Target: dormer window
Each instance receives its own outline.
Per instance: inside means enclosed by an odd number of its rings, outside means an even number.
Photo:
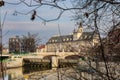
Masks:
[[[92,36],[89,36],[89,40],[91,37]]]
[[[86,34],[84,38],[85,38],[86,40],[87,36]]]
[[[17,42],[18,42],[17,38],[16,41]]]
[[[63,41],[66,41],[64,37]]]
[[[57,42],[57,40],[54,41]]]
[[[67,41],[69,41],[69,38],[67,38]]]
[[[51,41],[54,42],[54,40]]]

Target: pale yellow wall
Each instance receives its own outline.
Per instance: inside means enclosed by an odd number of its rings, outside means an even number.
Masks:
[[[76,47],[77,50],[79,51],[80,51],[80,47],[88,47],[86,48],[92,47],[92,41],[77,41],[73,42],[67,42],[61,43],[61,50],[60,49],[60,43],[48,44],[47,45],[47,51],[50,52],[54,52],[58,50],[60,51],[64,51],[67,52],[65,51],[69,51],[73,48],[71,47]],[[78,48],[79,49],[77,49],[77,48]]]
[[[78,51],[80,51],[79,48],[83,46],[84,47],[88,47],[86,48],[92,47],[96,44],[100,43],[99,42],[98,37],[98,35],[94,35],[93,38],[95,39],[88,41],[77,41],[78,38],[79,39],[82,34],[83,30],[82,26],[81,28],[80,26],[77,31],[77,33],[73,33],[73,41],[71,42],[65,42],[59,43],[47,44],[47,49],[48,53],[49,51],[53,52],[57,50],[64,51],[62,50],[67,51],[69,51],[72,47],[77,46],[78,46]],[[74,41],[75,39],[76,41]]]
[[[2,53],[5,54],[9,53],[9,49],[4,49],[3,48]]]

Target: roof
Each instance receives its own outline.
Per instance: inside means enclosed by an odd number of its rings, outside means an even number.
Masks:
[[[93,32],[83,32],[79,39],[78,40],[74,40],[73,37],[73,35],[68,35],[58,36],[54,36],[49,39],[47,43],[47,44],[54,43],[68,42],[74,41],[78,41],[87,40],[91,40],[93,36]]]
[[[79,39],[78,40],[78,41],[83,40],[91,40],[93,38],[93,34],[95,33],[91,32],[83,32]]]
[[[36,48],[40,49],[45,48],[45,45],[41,45]]]
[[[73,35],[64,35],[62,36],[54,36],[49,39],[47,43],[56,43],[68,41],[72,41],[73,39]]]

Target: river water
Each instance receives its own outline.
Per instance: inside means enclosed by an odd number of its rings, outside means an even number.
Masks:
[[[39,79],[46,75],[50,72],[50,69],[43,68],[43,69],[38,68],[34,67],[36,68],[31,67],[33,68],[27,67],[22,67],[18,68],[8,69],[4,71],[4,80],[34,80]],[[3,80],[1,73],[0,75],[0,80]]]

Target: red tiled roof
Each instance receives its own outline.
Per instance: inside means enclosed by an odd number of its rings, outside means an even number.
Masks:
[[[38,50],[39,49],[45,48],[45,45],[42,45],[38,46]]]

